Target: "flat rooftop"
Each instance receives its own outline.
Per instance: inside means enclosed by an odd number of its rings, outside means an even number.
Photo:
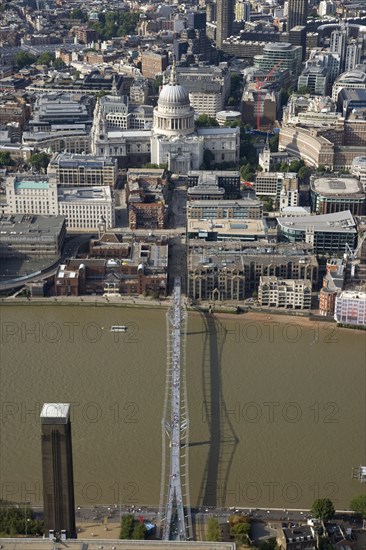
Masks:
[[[243,237],[248,236],[256,236],[264,238],[266,231],[265,223],[261,220],[241,220],[225,219],[203,220],[193,219],[187,221],[187,233],[216,233],[220,235],[242,235]]]
[[[42,408],[40,415],[41,420],[42,424],[64,424],[68,422],[70,414],[70,404],[64,403],[45,403]]]
[[[359,300],[365,302],[366,302],[366,292],[347,290],[341,292],[338,296],[338,298],[346,300]]]
[[[356,233],[356,225],[350,210],[345,211],[329,214],[292,217],[281,217],[277,218],[278,226],[287,229],[292,229],[301,231],[305,231],[309,227],[313,227],[315,232],[319,231],[326,232]]]
[[[311,189],[317,193],[324,195],[335,195],[339,196],[343,195],[345,196],[358,194],[363,195],[362,188],[361,184],[357,178],[349,177],[319,177],[311,180]]]
[[[109,166],[116,166],[116,162],[115,159],[100,156],[90,155],[86,155],[67,153],[58,153],[51,159],[50,164],[50,168],[57,165],[61,168],[76,168],[79,166],[86,166],[90,168],[101,168]]]
[[[17,236],[42,236],[43,239],[46,235],[54,235],[59,233],[63,226],[65,220],[65,216],[51,216],[43,215],[21,214],[7,214],[0,216],[0,240],[3,240],[8,237],[13,238]]]
[[[59,201],[64,202],[89,201],[95,202],[103,200],[111,200],[112,197],[110,188],[105,186],[96,186],[98,187],[86,188],[64,188],[58,190],[58,197]]]
[[[38,181],[29,179],[29,180],[24,179],[20,180],[15,179],[17,180],[14,181],[14,186],[16,190],[23,190],[30,189],[34,190],[35,189],[39,189],[48,190],[49,186],[49,181],[47,180],[40,180]]]
[[[217,208],[232,208],[236,207],[238,208],[253,207],[257,206],[259,208],[262,203],[258,199],[248,198],[243,199],[231,200],[217,200],[213,202],[212,200],[194,200],[188,203],[187,206],[188,209],[208,207]],[[191,190],[202,189],[199,187],[195,187]],[[207,190],[204,188],[205,192]]]

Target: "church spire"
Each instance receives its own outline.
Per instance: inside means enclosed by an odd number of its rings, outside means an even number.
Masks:
[[[170,84],[173,85],[177,85],[177,77],[176,68],[175,55],[173,58],[173,62],[171,71],[170,76]]]

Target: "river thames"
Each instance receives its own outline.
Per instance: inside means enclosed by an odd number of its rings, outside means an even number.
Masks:
[[[338,509],[347,509],[351,498],[362,490],[360,483],[352,478],[352,469],[366,463],[366,377],[365,332],[338,329],[332,324],[263,316],[259,319],[243,316],[217,317],[193,313],[189,315],[187,343],[187,375],[190,428],[190,490],[192,506],[220,506],[309,508],[316,497],[330,497]],[[166,334],[165,311],[109,306],[26,306],[0,306],[1,335],[1,498],[30,502],[34,505],[42,505],[40,430],[39,414],[44,402],[71,402],[75,493],[76,505],[96,504],[159,505],[161,458],[161,429],[166,369]],[[130,324],[128,333],[110,333],[110,326]]]

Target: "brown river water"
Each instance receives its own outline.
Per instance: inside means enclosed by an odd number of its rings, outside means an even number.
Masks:
[[[187,378],[190,425],[190,449],[189,456],[191,505],[296,508],[309,508],[316,497],[330,497],[338,509],[347,509],[352,496],[361,492],[362,486],[352,476],[352,469],[366,464],[366,340],[364,332],[336,328],[332,325],[263,317],[256,321],[240,316],[214,318],[191,313],[188,322],[187,349]],[[67,402],[72,404],[73,455],[76,504],[159,505],[161,462],[161,427],[166,369],[166,332],[165,311],[107,306],[27,306],[0,306],[1,336],[1,498],[42,505],[42,491],[39,413],[44,402]],[[131,324],[128,333],[110,333],[113,324]]]

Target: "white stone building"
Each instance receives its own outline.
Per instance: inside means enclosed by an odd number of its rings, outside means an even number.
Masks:
[[[336,296],[334,319],[339,323],[349,325],[362,326],[366,326],[366,292],[353,291],[347,290],[349,291],[343,291]]]
[[[306,279],[283,279],[273,276],[261,276],[258,289],[258,301],[261,306],[289,309],[311,309],[311,296],[312,288],[311,281]]]
[[[100,220],[104,218],[107,229],[115,225],[115,205],[113,195],[110,186],[76,187],[58,187],[56,181],[56,176],[54,173],[42,176],[24,174],[8,177],[6,183],[6,203],[5,214],[53,215],[65,215],[68,229],[73,231],[88,230],[96,231]]]
[[[6,181],[6,213],[21,214],[49,215],[58,214],[57,203],[57,185],[55,175],[47,176],[38,176],[31,174],[19,174],[15,176],[9,176]]]
[[[72,231],[89,230],[96,231],[101,220],[104,218],[106,229],[109,229],[115,225],[115,205],[113,196],[110,187],[102,186],[89,188],[63,188],[58,190],[58,213],[66,218],[67,229]]]

